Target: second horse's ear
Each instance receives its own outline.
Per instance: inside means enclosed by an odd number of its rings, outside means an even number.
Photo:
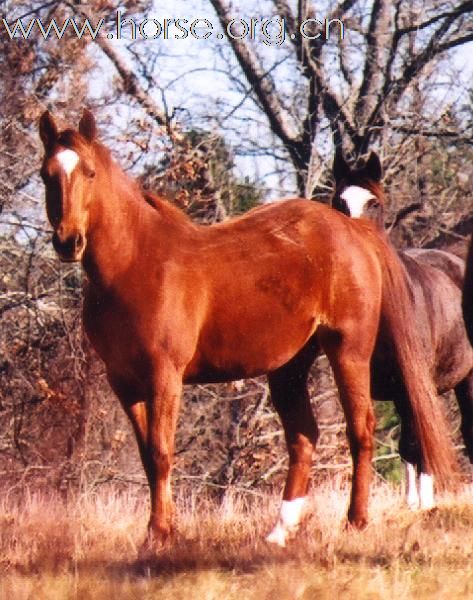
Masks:
[[[95,119],[91,111],[84,109],[83,114],[79,123],[79,132],[88,142],[92,142],[96,137],[97,132]]]
[[[377,154],[373,151],[372,151],[364,167],[363,171],[367,174],[369,178],[377,182],[380,182],[382,177],[382,166],[379,158]]]
[[[337,183],[348,177],[350,173],[350,168],[344,158],[342,149],[339,146],[336,150],[332,170],[335,180]]]
[[[40,118],[39,125],[39,133],[40,137],[45,149],[48,153],[53,147],[58,135],[58,130],[55,122],[52,116],[49,111],[45,111]]]

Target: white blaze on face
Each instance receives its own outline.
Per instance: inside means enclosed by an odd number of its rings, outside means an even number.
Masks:
[[[304,505],[306,501],[306,497],[298,498],[291,501],[282,501],[282,503],[278,520],[274,528],[266,538],[267,542],[275,544],[281,547],[285,547],[288,539],[296,533],[301,520]]]
[[[340,197],[346,202],[351,218],[360,218],[363,213],[367,202],[376,197],[368,190],[358,186],[348,186],[343,192]]]
[[[77,153],[70,149],[64,149],[56,154],[56,158],[66,175],[69,179],[73,171],[77,165],[79,161],[79,157]]]

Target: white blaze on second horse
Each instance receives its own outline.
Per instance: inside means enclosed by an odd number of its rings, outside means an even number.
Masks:
[[[281,547],[285,547],[288,539],[294,535],[297,531],[301,520],[302,514],[306,500],[306,496],[301,498],[297,498],[291,501],[282,501],[282,503],[278,520],[274,528],[266,538],[267,542],[272,543]]]
[[[79,161],[79,157],[77,153],[70,149],[64,149],[56,154],[56,159],[59,163],[63,169],[69,179],[73,171],[77,165]]]
[[[417,470],[415,466],[409,463],[405,463],[406,469],[406,494],[408,507],[412,510],[422,509],[427,510],[433,508],[435,505],[434,490],[434,484],[433,477],[426,473],[417,474]]]
[[[346,202],[351,218],[359,218],[362,216],[366,203],[370,200],[376,197],[367,189],[357,186],[348,186],[343,192],[340,197]]]

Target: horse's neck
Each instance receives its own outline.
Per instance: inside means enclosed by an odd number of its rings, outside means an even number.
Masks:
[[[112,168],[97,170],[94,194],[90,207],[87,247],[84,257],[84,267],[91,280],[98,285],[109,286],[118,275],[129,270],[137,259],[141,232],[146,223],[146,203],[141,199],[137,185],[122,172],[116,165],[112,164]]]
[[[123,172],[107,151],[99,146],[97,153],[97,165],[94,197],[90,205],[88,239],[83,265],[90,279],[98,285],[109,286],[119,275],[138,271],[143,256],[152,253],[153,259],[157,261],[165,259],[164,255],[180,244],[188,242],[195,236],[198,228],[186,215],[163,199],[148,194],[144,194],[136,182]]]

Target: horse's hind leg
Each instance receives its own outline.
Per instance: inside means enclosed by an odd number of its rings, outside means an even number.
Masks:
[[[462,380],[455,388],[455,392],[458,402],[461,415],[461,430],[466,449],[470,462],[473,463],[473,369],[464,380]]]
[[[401,426],[401,431],[399,445],[399,451],[401,458],[404,462],[406,474],[406,501],[408,506],[411,510],[415,510],[419,508],[426,509],[433,508],[435,505],[433,476],[424,471],[422,453],[415,429],[412,412],[408,399],[407,394],[404,390],[400,391],[394,398],[394,402],[400,418]]]
[[[310,472],[313,455],[318,437],[318,429],[311,407],[307,387],[307,379],[310,366],[316,353],[313,347],[311,352],[298,357],[280,369],[272,373],[268,377],[272,401],[283,425],[286,443],[289,455],[289,467],[278,521],[272,531],[267,537],[267,541],[284,547],[289,537],[295,534],[300,523],[309,485]]]
[[[348,514],[348,520],[354,527],[363,528],[367,523],[369,490],[372,474],[371,458],[373,453],[375,420],[370,390],[370,357],[368,352],[361,352],[361,348],[357,348],[357,340],[349,340],[332,339],[323,345],[332,366],[347,424],[347,432],[353,463],[353,474],[350,504]]]

